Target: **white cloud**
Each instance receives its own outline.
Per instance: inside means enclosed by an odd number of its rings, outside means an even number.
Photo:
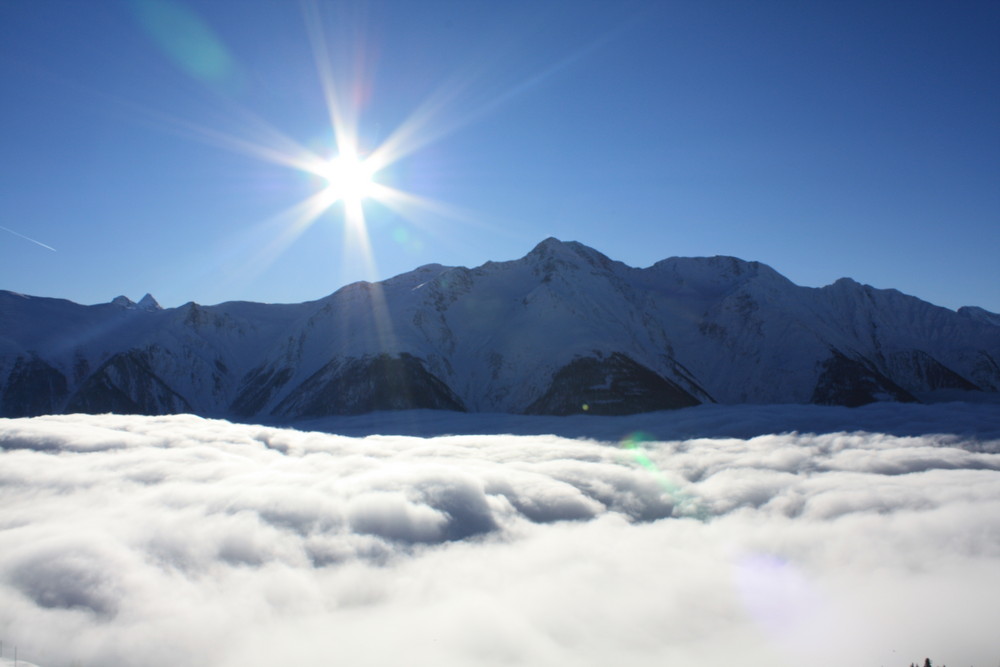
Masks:
[[[927,656],[950,665],[993,665],[1000,657],[993,638],[1000,582],[1000,444],[991,433],[967,435],[973,413],[989,428],[989,412],[956,407],[957,429],[938,406],[923,414],[903,405],[907,418],[935,424],[934,436],[822,432],[830,417],[817,418],[816,434],[617,443],[544,436],[347,437],[188,417],[64,416],[0,421],[0,639],[40,665],[386,665],[608,665],[906,665]],[[593,422],[600,429],[631,432],[634,419]],[[775,415],[761,417],[742,409],[728,421],[761,424]],[[643,416],[642,430],[656,432],[655,416]],[[701,413],[716,421],[726,413],[712,409]],[[882,409],[887,424],[903,421]]]

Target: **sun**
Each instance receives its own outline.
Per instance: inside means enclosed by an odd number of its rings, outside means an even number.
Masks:
[[[304,144],[248,111],[244,112],[249,128],[260,135],[246,136],[195,125],[179,120],[170,124],[208,143],[256,157],[295,170],[305,177],[310,194],[271,217],[266,224],[282,229],[261,255],[268,264],[317,221],[322,220],[335,224],[343,230],[345,255],[352,261],[360,259],[372,281],[378,277],[366,217],[371,214],[378,215],[381,221],[403,219],[417,224],[420,216],[448,217],[468,221],[475,217],[468,212],[396,187],[406,170],[395,167],[399,162],[465,124],[465,120],[436,129],[431,121],[441,112],[442,100],[448,100],[462,88],[450,93],[446,88],[420,105],[386,136],[359,131],[363,92],[370,87],[362,67],[341,81],[332,65],[340,59],[331,56],[323,29],[324,19],[316,2],[303,2],[302,7],[329,125],[316,131],[312,140]],[[404,239],[393,231],[393,240],[403,245]],[[364,55],[360,46],[355,56]],[[381,137],[381,141],[369,141],[375,136]]]
[[[327,181],[327,190],[331,201],[342,201],[346,204],[356,204],[374,195],[376,187],[374,179],[375,171],[372,165],[351,152],[347,152],[339,155],[322,164],[317,170],[318,174]]]

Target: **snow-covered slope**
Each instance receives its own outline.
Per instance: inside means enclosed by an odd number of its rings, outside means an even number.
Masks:
[[[162,309],[149,294],[137,304],[124,297],[96,307],[0,291],[0,415],[17,416],[57,412],[196,413],[211,416],[302,418],[408,408],[551,414],[621,414],[687,406],[699,403],[822,403],[857,405],[880,400],[912,401],[961,396],[1000,397],[1000,316],[972,306],[955,312],[891,290],[880,290],[845,279],[820,289],[798,287],[766,265],[727,257],[666,259],[646,269],[631,268],[579,243],[546,239],[522,259],[469,268],[428,265],[380,283],[355,283],[319,301],[289,305],[230,303]]]

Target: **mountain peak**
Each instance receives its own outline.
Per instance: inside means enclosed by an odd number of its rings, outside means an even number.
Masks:
[[[607,256],[577,241],[562,241],[553,237],[549,237],[536,245],[526,256],[530,258],[549,259],[557,258],[568,261],[574,264],[581,259],[593,266],[605,269],[609,269],[613,263]]]
[[[124,309],[133,310],[155,311],[162,310],[162,307],[151,294],[146,293],[138,303],[135,302],[126,296],[120,295],[114,298],[110,303]]]
[[[997,326],[1000,326],[1000,314],[990,312],[982,308],[973,306],[964,306],[958,309],[958,314],[980,323],[985,323]]]
[[[733,290],[752,283],[759,285],[785,288],[792,284],[789,280],[767,265],[756,261],[747,261],[736,257],[719,255],[710,257],[673,257],[659,261],[650,268],[653,274],[681,289],[707,297],[729,293]]]
[[[848,288],[862,285],[855,280],[849,277],[841,277],[831,284],[836,287],[846,287]]]
[[[138,303],[136,304],[138,309],[150,311],[162,310],[162,307],[150,293],[146,293]]]
[[[120,295],[111,300],[111,304],[127,309],[132,309],[137,305],[131,299],[124,295]]]
[[[554,237],[548,237],[536,245],[528,254],[529,256],[538,255],[545,255],[556,252],[565,247],[566,244],[562,241]]]

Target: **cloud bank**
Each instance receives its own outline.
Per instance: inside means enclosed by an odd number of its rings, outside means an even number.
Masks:
[[[350,437],[178,416],[152,417],[70,415],[0,421],[0,639],[38,665],[381,665],[906,665],[927,656],[950,665],[995,665],[1000,658],[995,629],[1000,607],[1000,441],[961,428],[920,436],[841,432],[653,441],[640,434],[614,441],[504,435]]]
[[[642,431],[661,441],[705,437],[747,438],[774,433],[800,432],[825,433],[862,431],[911,436],[946,433],[984,439],[1000,439],[1000,403],[976,403],[964,402],[917,404],[879,402],[856,408],[836,406],[774,404],[766,405],[729,405],[707,404],[685,409],[617,417],[582,415],[562,417],[426,411],[381,412],[355,416],[321,418],[297,423],[296,427],[350,435],[395,434],[434,436],[458,433],[481,434],[557,434],[565,437],[617,441],[634,431]],[[965,391],[970,396],[979,393],[979,400],[997,399],[994,395]]]

